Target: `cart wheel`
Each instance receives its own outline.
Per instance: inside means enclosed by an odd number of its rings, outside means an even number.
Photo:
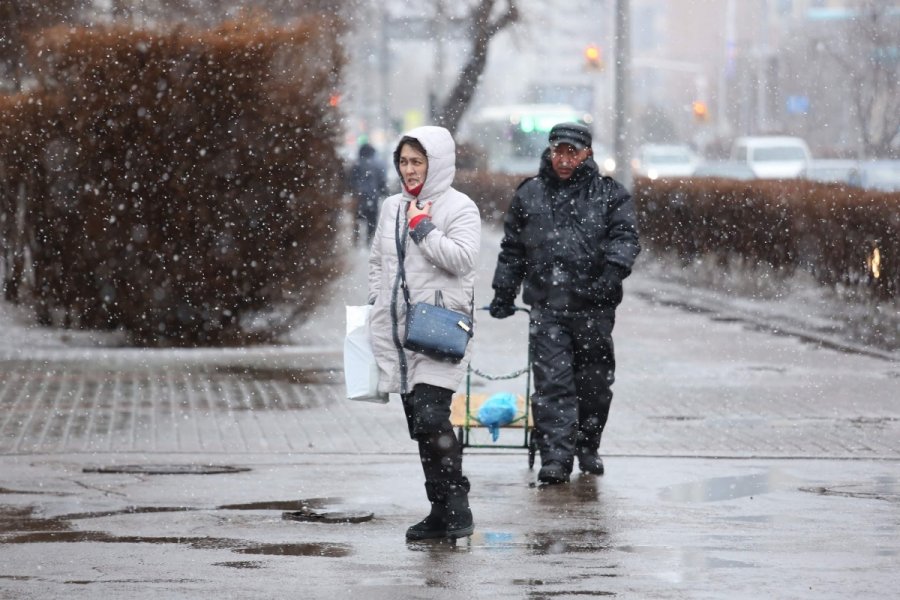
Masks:
[[[529,443],[528,450],[528,466],[529,470],[533,469],[536,453],[537,447],[535,439],[531,439]]]

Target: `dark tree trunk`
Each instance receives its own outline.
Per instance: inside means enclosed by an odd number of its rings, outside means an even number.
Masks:
[[[481,76],[485,68],[490,43],[494,36],[508,26],[517,21],[518,11],[515,0],[507,0],[505,9],[492,19],[491,15],[498,0],[480,0],[472,10],[470,17],[472,31],[470,56],[460,73],[452,90],[436,116],[436,122],[455,134],[462,118],[469,106],[476,91]]]

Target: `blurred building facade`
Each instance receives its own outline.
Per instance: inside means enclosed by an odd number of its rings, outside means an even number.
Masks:
[[[774,133],[797,135],[807,138],[815,152],[846,153],[860,146],[857,120],[840,100],[848,91],[826,82],[809,62],[823,59],[814,48],[825,37],[841,35],[865,0],[630,0],[632,59],[632,115],[636,141],[689,142],[710,155],[724,154],[735,136]],[[447,95],[469,51],[459,6],[446,0],[412,4],[399,0],[378,3],[358,0],[347,81],[348,114],[353,115],[350,131],[381,131],[385,138],[404,128],[428,121],[430,106]],[[520,23],[496,36],[470,114],[489,105],[542,102],[565,103],[594,115],[594,130],[599,139],[611,137],[613,117],[614,16],[617,0],[570,0],[564,7],[539,0],[520,0]],[[600,64],[589,65],[584,50],[593,44],[601,52]]]

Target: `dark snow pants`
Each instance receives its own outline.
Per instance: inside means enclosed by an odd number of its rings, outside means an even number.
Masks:
[[[450,423],[450,415],[453,390],[427,384],[416,384],[411,393],[401,395],[403,405],[411,438],[418,442],[420,456],[426,481],[446,481],[457,482],[462,479],[462,449]]]
[[[536,439],[543,463],[556,460],[571,470],[574,456],[579,448],[594,451],[598,448],[610,409],[615,368],[614,350],[612,336],[615,317],[607,311],[591,310],[570,314],[535,307],[531,312],[530,337],[535,388],[532,403]]]
[[[378,201],[377,197],[368,199],[362,197],[357,199],[357,208],[356,213],[357,223],[354,224],[353,235],[354,233],[354,244],[359,244],[359,228],[364,226],[366,234],[365,240],[367,244],[371,244],[377,226],[378,212]]]

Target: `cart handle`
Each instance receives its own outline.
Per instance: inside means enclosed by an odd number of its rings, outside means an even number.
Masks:
[[[524,312],[530,315],[530,309],[523,307],[517,306],[513,306],[513,310],[515,311],[519,311]],[[485,305],[485,306],[477,308],[477,310],[485,311],[489,311],[490,310],[490,306],[489,305]]]

